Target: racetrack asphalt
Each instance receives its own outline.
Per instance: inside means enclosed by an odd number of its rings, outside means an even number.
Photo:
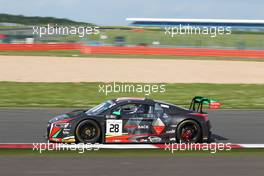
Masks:
[[[264,137],[263,139],[264,129],[264,110],[218,110],[214,111],[209,111],[209,117],[211,121],[212,127],[213,136],[216,142],[233,143],[243,143],[241,144],[249,143],[264,143]],[[46,132],[46,125],[48,120],[52,117],[73,110],[71,109],[5,109],[1,108],[0,111],[0,143],[30,143],[45,142],[44,136]]]
[[[208,157],[193,157],[189,156],[171,157],[105,157],[86,157],[82,156],[68,157],[53,157],[38,156],[34,157],[8,157],[0,158],[0,165],[1,175],[11,175],[9,176],[17,175],[21,176],[42,175],[56,175],[71,176],[75,175],[98,176],[142,176],[140,175],[149,176],[159,176],[164,175],[168,176],[175,175],[189,175],[218,176],[229,175],[236,176],[259,175],[263,175],[263,164],[264,158],[256,156],[234,156],[216,157],[212,156]]]

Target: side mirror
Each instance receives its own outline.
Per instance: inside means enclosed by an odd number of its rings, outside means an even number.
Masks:
[[[118,117],[115,115],[106,115],[106,119],[116,119]]]

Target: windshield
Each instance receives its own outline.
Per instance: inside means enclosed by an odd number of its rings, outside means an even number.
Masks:
[[[98,115],[108,109],[112,107],[115,103],[113,101],[109,100],[109,101],[104,102],[90,109],[86,112],[87,114]]]

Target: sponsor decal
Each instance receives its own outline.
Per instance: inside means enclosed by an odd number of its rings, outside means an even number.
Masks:
[[[154,120],[152,127],[153,125],[153,128],[158,135],[161,134],[165,127],[165,126],[161,119],[159,117],[155,122]]]
[[[115,119],[116,117],[116,115],[107,115],[106,118],[109,119]]]
[[[175,133],[175,129],[171,129],[169,130],[168,130],[164,133],[170,134],[174,134]]]
[[[149,129],[149,125],[138,125],[138,129]]]
[[[176,138],[169,138],[170,143],[171,142],[175,142],[176,140]]]
[[[60,138],[50,138],[50,141],[58,142],[62,142],[62,139]]]
[[[141,139],[140,138],[139,142],[145,143],[149,141],[146,139]]]
[[[148,137],[149,141],[155,143],[161,142],[163,140],[159,137],[155,136],[152,136]]]
[[[70,129],[63,129],[62,133],[65,135],[70,134]]]
[[[63,137],[62,142],[70,143],[74,143],[75,141],[75,137],[73,136],[69,136],[64,138]]]
[[[124,128],[131,129],[149,129],[149,125],[125,125]]]
[[[61,129],[57,127],[53,127],[51,128],[50,137],[55,138],[56,138],[61,131]]]

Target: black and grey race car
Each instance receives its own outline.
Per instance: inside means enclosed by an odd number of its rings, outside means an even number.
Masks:
[[[76,143],[167,143],[178,142],[189,143],[208,142],[211,133],[210,128],[210,123],[207,113],[203,112],[203,105],[208,104],[210,108],[219,108],[221,103],[199,96],[193,98],[189,110],[169,103],[142,98],[119,98],[106,101],[97,106],[87,110],[76,110],[53,118],[48,122],[47,131],[47,139],[51,142]]]

